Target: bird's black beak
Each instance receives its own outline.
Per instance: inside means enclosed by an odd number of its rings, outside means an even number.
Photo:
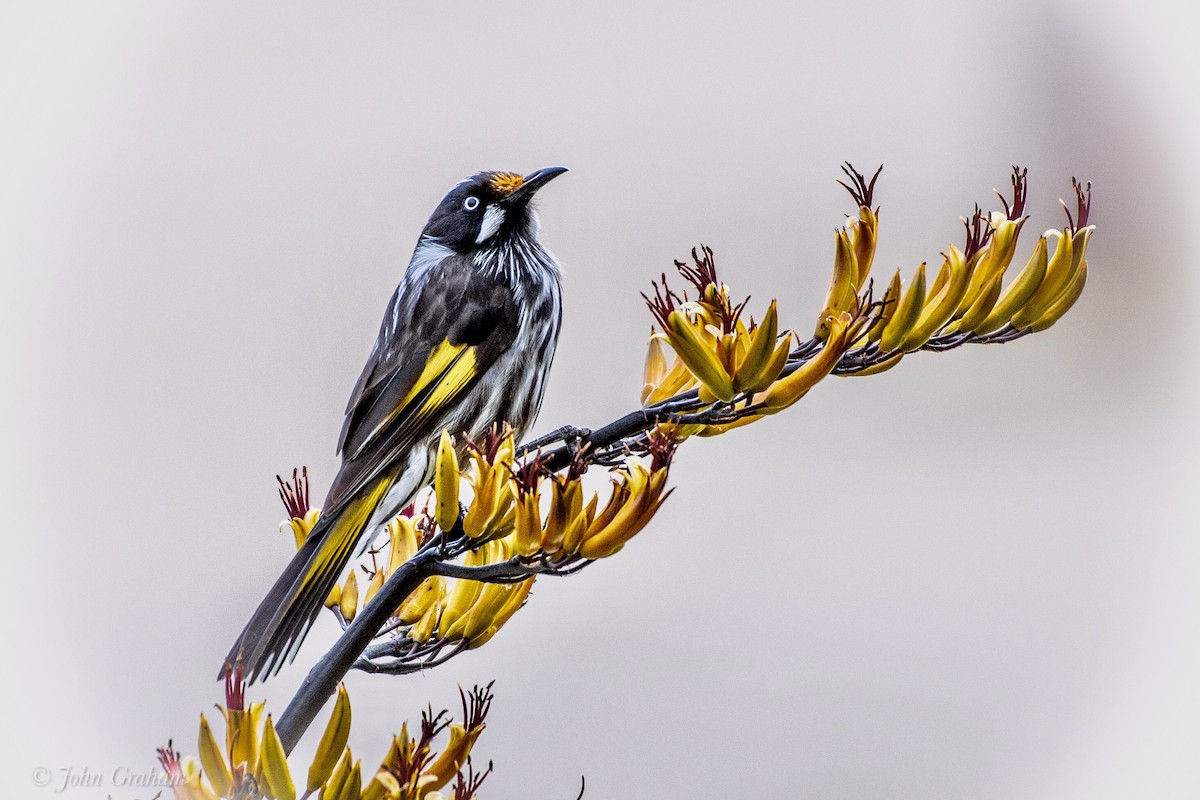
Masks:
[[[548,167],[536,171],[526,176],[521,186],[501,202],[506,205],[516,205],[528,202],[541,187],[559,175],[568,171],[566,167]]]

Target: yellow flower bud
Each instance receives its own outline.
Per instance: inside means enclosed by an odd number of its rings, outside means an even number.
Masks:
[[[321,738],[308,773],[307,791],[311,793],[322,787],[331,776],[346,747],[351,723],[351,709],[348,693],[344,684],[339,684],[333,711]]]
[[[375,572],[369,580],[366,592],[364,596],[363,603],[364,607],[369,604],[374,596],[382,587],[386,577],[383,570],[381,569]]]
[[[358,607],[358,592],[357,575],[356,570],[352,569],[347,578],[342,588],[339,603],[339,610],[343,617],[348,621],[352,621],[356,615]]]
[[[414,641],[421,643],[427,642],[434,635],[441,613],[441,603],[433,603],[427,607],[423,614],[410,629],[408,636]]]
[[[403,516],[397,516],[387,526],[390,548],[388,567],[388,574],[394,573],[399,567],[415,554],[420,547],[413,522],[410,518]]]
[[[273,724],[272,718],[269,714],[264,725],[259,769],[257,779],[260,789],[270,800],[295,800],[296,792],[282,743]]]
[[[443,429],[440,439],[436,458],[435,481],[436,509],[434,518],[439,528],[445,531],[452,529],[459,519],[459,484],[460,474],[457,456],[449,433]]]
[[[200,726],[198,748],[198,754],[204,773],[215,792],[222,797],[229,795],[232,785],[232,777],[229,766],[203,713],[200,718]]]
[[[880,343],[881,350],[888,352],[900,349],[909,333],[917,323],[925,303],[926,293],[926,264],[922,263],[918,268],[908,289],[900,299],[895,311],[885,325],[881,334]]]

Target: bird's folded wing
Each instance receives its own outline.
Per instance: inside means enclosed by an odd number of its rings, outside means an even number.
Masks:
[[[371,356],[350,398],[340,443],[344,461],[327,498],[323,514],[335,513],[405,454],[414,443],[435,434],[454,420],[453,409],[516,338],[518,319],[516,304],[509,287],[477,271],[468,258],[450,255],[420,286],[401,285],[391,306],[395,318],[385,319]]]

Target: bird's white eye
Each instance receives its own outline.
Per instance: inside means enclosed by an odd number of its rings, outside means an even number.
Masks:
[[[468,196],[463,203],[463,208],[468,211],[473,211],[479,206],[480,202],[478,198],[474,196]]]

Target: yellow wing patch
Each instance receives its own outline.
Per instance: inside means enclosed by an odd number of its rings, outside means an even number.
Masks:
[[[425,415],[435,411],[455,398],[475,376],[477,364],[474,347],[464,349],[445,371],[440,380],[423,403],[417,413],[421,415]]]
[[[474,363],[473,348],[468,348],[465,344],[451,345],[448,340],[444,340],[432,350],[419,377],[392,415],[389,415],[387,422],[391,422],[397,414],[406,410],[414,399],[425,391],[434,383],[441,383],[443,374],[456,365],[466,350],[471,352],[471,363],[473,368]]]
[[[385,430],[394,424],[408,425],[417,422],[435,412],[458,395],[477,374],[476,348],[463,344],[453,345],[446,339],[440,344],[431,349],[420,374],[404,396],[351,451],[347,450],[348,457],[356,458]]]
[[[392,480],[385,478],[377,481],[370,491],[352,502],[338,517],[310,564],[304,580],[292,603],[314,590],[330,570],[340,571],[349,559],[349,554],[378,504],[391,486]]]

